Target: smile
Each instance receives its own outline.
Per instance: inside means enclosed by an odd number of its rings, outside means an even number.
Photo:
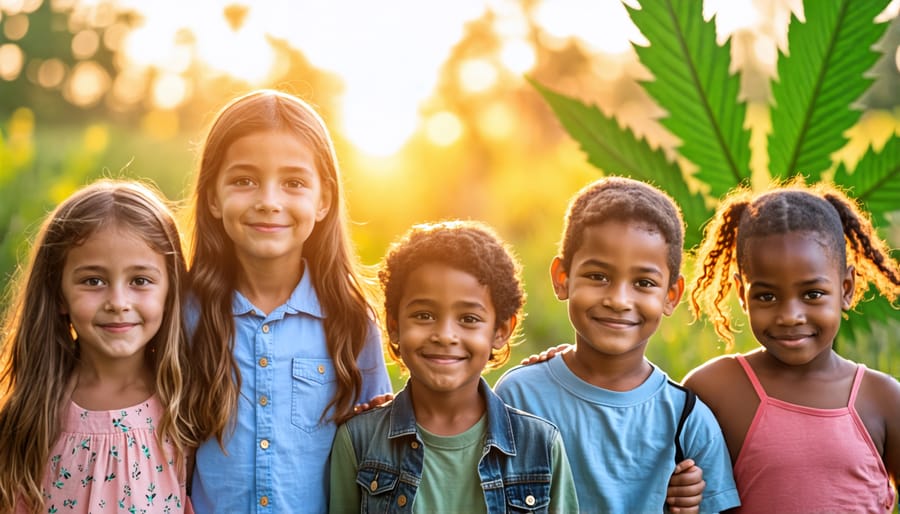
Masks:
[[[592,317],[591,319],[595,322],[610,328],[617,329],[625,329],[633,327],[638,325],[639,323],[631,320],[619,319],[615,318],[599,317]]]
[[[447,355],[441,355],[427,354],[422,356],[425,360],[434,364],[441,365],[450,365],[458,363],[467,359],[462,357]]]
[[[138,325],[138,323],[108,323],[106,324],[99,324],[98,326],[102,329],[108,332],[117,333],[121,333],[126,332],[132,328]]]
[[[269,233],[272,232],[276,232],[284,229],[288,226],[284,225],[265,223],[252,223],[247,225],[254,230],[261,232],[265,232]]]

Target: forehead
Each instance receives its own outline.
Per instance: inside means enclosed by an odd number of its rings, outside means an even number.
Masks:
[[[414,267],[407,276],[401,295],[401,303],[417,298],[432,297],[438,297],[451,300],[455,298],[477,299],[482,300],[487,299],[487,305],[490,305],[489,289],[487,285],[481,284],[475,275],[445,263],[434,261],[430,261]]]
[[[748,238],[744,244],[744,256],[741,263],[741,273],[751,279],[755,276],[773,276],[796,277],[811,275],[819,275],[838,271],[839,265],[832,249],[816,232],[791,232]]]
[[[134,229],[116,224],[108,224],[97,229],[81,242],[71,247],[66,255],[66,266],[83,265],[88,262],[116,262],[154,266],[165,270],[165,258],[159,251],[151,246],[145,238]]]
[[[590,225],[583,229],[581,245],[573,252],[572,267],[586,261],[600,261],[623,267],[638,265],[645,267],[651,264],[668,274],[667,264],[669,251],[669,245],[661,233],[654,227],[648,223],[620,220],[611,220]]]

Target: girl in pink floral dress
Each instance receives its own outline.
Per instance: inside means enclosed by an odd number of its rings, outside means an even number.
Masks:
[[[187,452],[198,443],[182,403],[186,366],[181,304],[185,266],[177,227],[169,210],[154,189],[134,182],[103,180],[81,189],[57,207],[41,227],[27,268],[10,292],[15,295],[4,320],[0,374],[0,513],[78,512],[83,513],[172,513],[193,512],[185,489]]]

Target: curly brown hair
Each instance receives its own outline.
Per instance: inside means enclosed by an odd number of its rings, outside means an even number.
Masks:
[[[389,325],[398,318],[399,303],[409,276],[414,270],[426,263],[438,262],[470,274],[476,278],[479,283],[488,287],[498,326],[514,317],[520,318],[525,299],[525,294],[521,280],[521,266],[511,250],[491,227],[481,222],[456,220],[416,225],[390,246],[378,275],[385,297],[384,305],[385,325]],[[493,369],[506,363],[510,354],[510,345],[506,344],[501,349],[493,350],[487,368]],[[402,364],[398,344],[385,337],[389,342],[387,346],[393,360]]]

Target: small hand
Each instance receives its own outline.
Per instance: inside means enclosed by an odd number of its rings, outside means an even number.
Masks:
[[[367,402],[360,403],[355,406],[353,410],[357,414],[378,407],[391,401],[394,397],[392,393],[387,393],[373,397]]]
[[[536,355],[532,355],[521,360],[521,365],[527,365],[534,364],[552,359],[556,355],[565,353],[574,347],[569,344],[561,344],[554,347],[549,348]]]
[[[706,485],[703,479],[702,469],[696,465],[692,459],[687,459],[677,464],[670,479],[667,491],[666,505],[670,513],[690,514],[699,512],[699,507],[702,497],[702,493]]]

